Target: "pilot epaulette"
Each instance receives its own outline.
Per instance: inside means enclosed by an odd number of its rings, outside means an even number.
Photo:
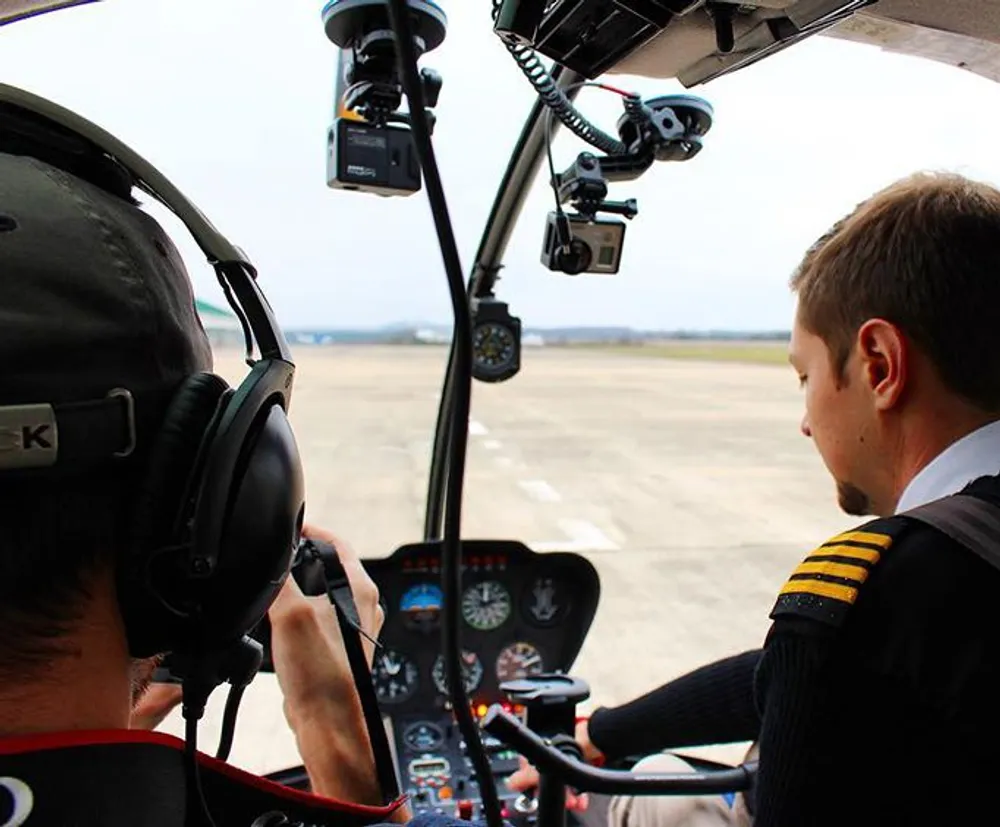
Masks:
[[[770,615],[771,619],[799,617],[817,620],[832,626],[839,626],[858,597],[859,590],[866,581],[874,567],[891,546],[895,537],[903,529],[898,520],[878,519],[833,537],[812,551],[792,573],[782,588]]]

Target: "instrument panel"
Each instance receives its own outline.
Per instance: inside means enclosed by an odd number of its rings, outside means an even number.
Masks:
[[[465,689],[475,707],[504,701],[499,684],[525,675],[568,671],[579,651],[594,617],[599,596],[599,580],[591,564],[579,555],[557,553],[539,554],[519,543],[510,541],[465,540],[459,606],[461,618],[462,670]],[[379,589],[386,617],[372,669],[377,696],[385,714],[400,715],[415,711],[448,708],[448,689],[440,642],[444,596],[440,583],[440,543],[419,543],[402,546],[389,559],[364,561],[366,568]]]
[[[465,819],[484,818],[478,781],[451,706],[441,648],[441,628],[445,596],[441,587],[441,542],[405,544],[387,558],[361,560],[379,590],[386,616],[372,666],[372,678],[393,755],[400,790],[407,796],[414,815],[437,813]],[[459,600],[463,679],[474,717],[480,719],[494,702],[518,712],[500,691],[500,683],[528,675],[568,672],[580,651],[596,613],[600,590],[599,576],[587,558],[571,553],[536,553],[520,542],[495,540],[463,540]],[[518,753],[486,733],[481,733],[505,820],[515,827],[535,827],[537,800],[509,789],[504,780],[519,767]],[[308,776],[302,766],[268,776],[295,788],[308,789]]]
[[[441,542],[407,544],[386,559],[362,561],[379,589],[386,616],[373,664],[372,678],[394,751],[400,787],[408,796],[415,815],[433,812],[465,818],[481,818],[482,804],[475,773],[451,708],[441,645],[441,630],[444,596],[441,586]],[[459,599],[462,678],[476,719],[496,702],[512,708],[500,689],[502,682],[533,674],[568,672],[581,648],[596,613],[600,589],[598,573],[584,557],[568,553],[537,553],[520,543],[511,541],[463,540]],[[536,801],[506,788],[505,779],[518,768],[518,753],[483,732],[482,736],[503,809],[503,817],[516,827],[532,827]]]

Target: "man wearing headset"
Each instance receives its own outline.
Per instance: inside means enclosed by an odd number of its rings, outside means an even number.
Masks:
[[[131,823],[174,825],[189,823],[176,809],[185,797],[184,775],[171,793],[172,755],[159,769],[166,735],[150,741],[135,729],[154,727],[179,700],[178,688],[150,684],[157,660],[130,657],[115,569],[131,540],[136,491],[149,459],[150,443],[162,424],[167,403],[183,378],[212,368],[211,349],[194,307],[191,285],[176,248],[161,227],[123,192],[117,192],[21,152],[0,155],[0,824],[45,823],[45,812],[66,824],[63,807],[71,805],[75,824],[118,823],[110,808],[125,808]],[[335,613],[327,597],[306,597],[290,576],[269,610],[273,659],[286,714],[315,792],[325,800],[312,823],[356,824],[408,819],[406,806],[381,800],[363,714]],[[308,525],[303,534],[333,543],[352,588],[362,630],[376,637],[383,621],[376,588],[349,544]],[[118,401],[107,394],[126,387],[135,401],[135,429],[106,427],[102,418]],[[37,475],[19,473],[38,456],[55,449],[73,470],[41,466]],[[50,765],[55,790],[27,782],[38,754]],[[54,406],[61,416],[59,429],[32,421],[38,403]],[[282,805],[273,788],[244,774],[235,781]],[[103,748],[123,743],[133,748],[123,758]],[[232,781],[236,770],[205,767]],[[219,827],[227,824],[225,807],[213,813]],[[293,797],[287,801],[308,808],[312,802]],[[115,456],[132,447],[127,459]]]

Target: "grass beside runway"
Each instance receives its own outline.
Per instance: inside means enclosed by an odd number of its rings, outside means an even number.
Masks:
[[[640,343],[592,343],[569,346],[578,349],[594,350],[630,356],[720,362],[730,362],[747,364],[788,366],[788,342],[730,340],[724,341],[705,341],[675,340]]]

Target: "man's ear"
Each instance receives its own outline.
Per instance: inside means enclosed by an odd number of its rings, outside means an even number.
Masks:
[[[905,389],[909,370],[909,357],[907,341],[897,326],[883,319],[870,319],[859,328],[856,340],[856,346],[860,364],[860,376],[869,389],[875,402],[876,409],[886,411],[897,405]]]
[[[177,706],[181,704],[183,697],[182,685],[159,683],[150,685],[133,707],[131,712],[130,729],[138,729],[150,731],[155,730]]]

